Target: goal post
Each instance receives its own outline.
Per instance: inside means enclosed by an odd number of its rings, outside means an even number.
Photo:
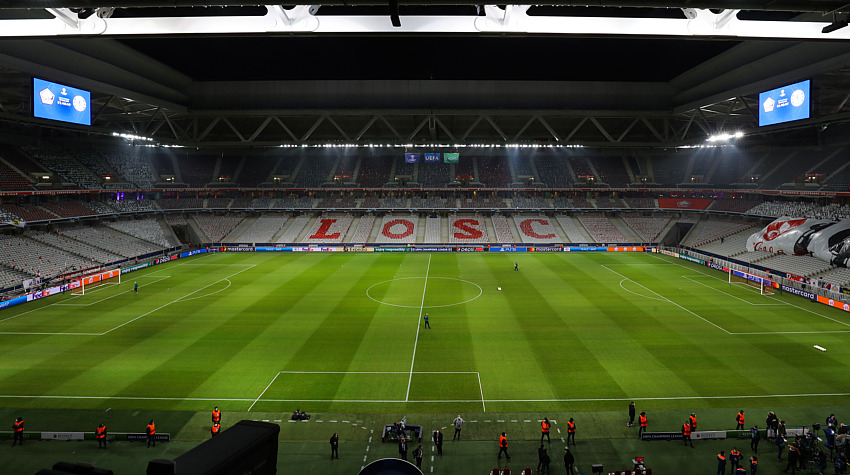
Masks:
[[[115,269],[113,270],[101,272],[83,277],[71,283],[69,287],[73,295],[85,295],[86,289],[90,290],[96,287],[107,284],[121,284],[121,269]]]
[[[773,281],[767,278],[746,272],[732,269],[729,273],[729,283],[733,284],[737,283],[747,285],[759,289],[759,293],[762,295],[773,295],[775,285]]]

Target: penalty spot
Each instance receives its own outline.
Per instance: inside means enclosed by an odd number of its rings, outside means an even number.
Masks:
[[[813,345],[814,348],[819,350],[823,352],[826,352],[827,350],[825,348],[818,345]]]
[[[503,289],[501,287],[497,287],[497,290],[500,291]]]

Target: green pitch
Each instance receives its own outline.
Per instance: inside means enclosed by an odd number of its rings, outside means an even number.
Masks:
[[[791,295],[761,296],[756,289],[727,282],[724,273],[660,255],[631,253],[434,253],[291,253],[269,254],[229,253],[194,257],[124,275],[122,284],[91,288],[82,296],[66,295],[0,311],[0,405],[9,416],[18,411],[68,409],[98,413],[108,408],[133,414],[202,414],[205,422],[213,405],[245,417],[284,418],[297,407],[310,413],[365,414],[383,424],[415,412],[449,420],[458,413],[512,413],[535,421],[544,414],[615,411],[621,419],[629,400],[637,400],[640,410],[687,410],[749,407],[790,408],[841,405],[850,391],[850,315]],[[527,432],[533,440],[540,432],[534,421]],[[671,414],[671,427],[657,430],[675,430],[681,422]],[[183,440],[201,440],[205,428]],[[326,434],[298,436],[325,441]],[[423,314],[428,312],[431,328],[424,328]]]

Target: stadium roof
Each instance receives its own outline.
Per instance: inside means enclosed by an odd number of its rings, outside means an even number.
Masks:
[[[713,133],[736,130],[794,140],[811,136],[822,127],[848,120],[850,28],[841,28],[850,5],[842,1],[795,0],[755,1],[615,1],[552,2],[547,6],[479,6],[462,2],[398,2],[397,6],[369,1],[300,6],[193,7],[217,2],[114,1],[104,8],[87,1],[44,1],[40,10],[15,9],[20,2],[0,1],[0,115],[5,133],[29,133],[35,124],[56,131],[77,129],[31,118],[32,76],[93,90],[93,126],[86,131],[106,134],[117,132],[149,137],[162,144],[229,147],[346,143],[535,143],[625,147],[652,147],[697,144]],[[778,128],[757,129],[757,92],[809,78],[813,79],[813,119]]]

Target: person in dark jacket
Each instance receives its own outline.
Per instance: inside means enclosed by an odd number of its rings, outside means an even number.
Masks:
[[[329,444],[330,442],[331,452],[331,459],[335,459],[333,458],[339,459],[338,450],[339,441],[339,437],[337,433],[334,433],[330,439]]]
[[[569,448],[570,447],[565,447],[564,459],[564,463],[567,475],[573,475],[573,468],[575,461],[575,459]]]

